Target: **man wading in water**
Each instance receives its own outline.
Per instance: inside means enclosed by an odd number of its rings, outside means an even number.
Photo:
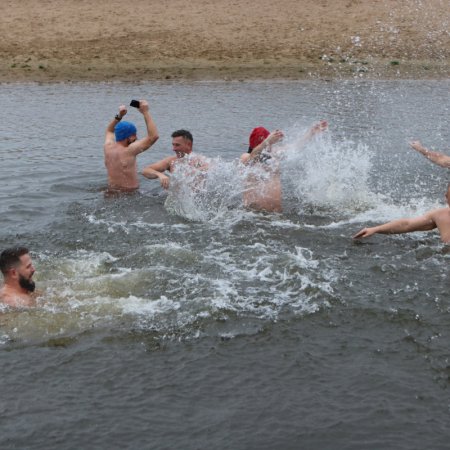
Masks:
[[[0,269],[4,277],[4,284],[0,290],[0,302],[6,305],[17,308],[22,307],[31,307],[36,306],[36,301],[34,292],[35,288],[35,284],[32,278],[35,271],[28,249],[24,247],[16,247],[5,249],[0,255]]]
[[[107,127],[104,146],[104,158],[108,176],[108,182],[109,188],[113,191],[118,191],[131,192],[136,190],[139,186],[136,157],[149,148],[159,139],[158,131],[149,112],[148,102],[144,100],[140,100],[138,109],[144,117],[147,129],[147,136],[139,140],[137,138],[137,131],[135,126],[132,122],[121,121],[128,111],[124,105],[119,107],[119,112]]]
[[[282,146],[272,148],[273,145],[278,143],[283,139],[284,135],[282,131],[276,130],[271,133],[263,127],[258,127],[253,129],[249,137],[249,145],[248,152],[241,155],[240,162],[245,165],[252,166],[258,170],[250,171],[245,181],[245,186],[243,196],[244,207],[260,211],[273,212],[282,212],[282,190],[280,174],[280,161],[285,150]],[[315,124],[308,130],[299,143],[300,149],[311,139],[316,135],[328,129],[328,123],[324,120]]]
[[[189,131],[181,129],[173,132],[171,136],[172,138],[172,149],[176,155],[167,157],[157,162],[151,164],[144,168],[142,173],[146,178],[153,179],[158,178],[162,187],[165,189],[169,189],[170,179],[165,173],[167,171],[171,173],[174,171],[177,163],[183,161],[184,156],[188,156],[187,161],[188,165],[201,172],[208,170],[208,163],[205,157],[199,155],[191,156],[193,149],[193,136]]]
[[[420,231],[429,231],[437,228],[439,230],[442,242],[450,244],[450,184],[449,182],[445,196],[447,203],[447,207],[432,210],[419,217],[406,219],[399,219],[378,226],[365,228],[360,231],[353,236],[354,239],[366,238],[376,233],[383,234],[396,234]]]

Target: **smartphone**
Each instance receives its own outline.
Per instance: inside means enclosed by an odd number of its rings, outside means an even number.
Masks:
[[[132,107],[139,108],[140,106],[140,102],[137,100],[131,100],[130,105]]]

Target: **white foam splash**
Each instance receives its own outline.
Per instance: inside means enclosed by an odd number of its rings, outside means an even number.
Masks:
[[[238,210],[242,205],[242,183],[243,175],[238,169],[237,161],[226,162],[220,158],[210,159],[208,172],[204,172],[197,170],[190,165],[188,157],[185,161],[180,161],[171,177],[171,186],[165,204],[167,210],[190,220],[201,221],[221,220],[226,217],[229,221],[229,212]]]
[[[305,144],[300,144],[304,131],[298,131],[290,134],[285,144],[285,156],[282,166],[282,171],[284,178],[284,194],[287,202],[296,204],[295,208],[298,213],[313,212],[335,212],[351,214],[358,210],[365,209],[375,202],[374,197],[369,188],[369,180],[371,165],[371,155],[366,145],[349,141],[333,142],[330,132],[317,136]]]
[[[366,145],[349,141],[333,142],[330,132],[315,137],[305,144],[302,139],[306,130],[299,127],[293,127],[286,132],[286,137],[280,147],[283,155],[280,165],[283,190],[283,203],[288,210],[294,209],[298,214],[325,212],[351,215],[376,205],[379,200],[369,189],[369,181],[371,166],[371,153]],[[204,172],[195,171],[187,160],[185,164],[178,164],[177,169],[171,176],[171,185],[165,206],[170,212],[195,221],[231,220],[242,217],[244,212],[242,198],[245,187],[245,181],[249,175],[257,176],[260,180],[271,175],[258,165],[245,166],[236,161],[227,161],[217,158],[209,160],[209,170]]]
[[[77,335],[85,330],[109,327],[141,328],[165,333],[175,329],[189,334],[199,321],[214,322],[214,317],[226,317],[230,314],[236,314],[258,320],[276,320],[286,308],[294,314],[312,313],[323,307],[328,307],[328,297],[334,297],[333,287],[334,279],[326,261],[318,259],[309,248],[297,247],[291,251],[273,251],[272,244],[263,242],[248,243],[248,251],[236,251],[232,242],[227,246],[222,243],[213,243],[205,249],[190,248],[176,243],[146,245],[146,250],[155,264],[150,267],[122,267],[119,259],[106,252],[75,251],[64,257],[39,254],[39,288],[44,292],[38,302],[38,307],[19,315],[9,312],[5,314],[7,322],[2,328],[0,343],[6,344],[9,340],[34,341]],[[214,268],[210,273],[197,273],[194,267],[191,271],[189,261],[194,259],[200,264]]]

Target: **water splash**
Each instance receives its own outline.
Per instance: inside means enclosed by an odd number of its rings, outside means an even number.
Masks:
[[[362,209],[367,209],[374,201],[374,197],[369,188],[369,180],[371,165],[370,153],[366,145],[349,141],[334,143],[330,135],[318,137],[305,144],[301,141],[306,130],[297,127],[287,131],[285,141],[282,145],[282,156],[280,167],[283,186],[283,203],[290,209],[290,205],[294,204],[294,210],[299,214],[322,212],[351,214]],[[273,175],[259,165],[245,166],[236,161],[225,161],[218,158],[210,161],[210,166],[207,172],[194,171],[189,163],[180,164],[171,178],[171,187],[165,205],[170,212],[195,221],[230,220],[230,217],[241,217],[244,212],[242,198],[246,185],[245,180],[252,176],[264,181]]]
[[[11,342],[28,343],[45,342],[56,339],[72,340],[90,330],[126,330],[135,329],[150,330],[161,336],[195,336],[199,331],[240,315],[257,322],[276,320],[283,314],[310,314],[328,306],[335,297],[334,290],[335,276],[326,259],[319,258],[308,248],[301,247],[278,249],[275,253],[271,241],[254,243],[211,241],[204,246],[176,245],[147,244],[141,249],[146,256],[141,265],[137,264],[142,255],[134,255],[132,262],[126,254],[119,258],[106,252],[74,251],[62,257],[47,253],[38,255],[39,276],[36,281],[43,294],[38,300],[38,307],[25,311],[4,311],[0,318],[0,344]],[[236,327],[241,326],[232,320]]]
[[[301,214],[310,213],[335,213],[351,215],[356,211],[364,210],[374,203],[374,197],[369,188],[370,172],[372,167],[371,154],[367,145],[346,140],[339,142],[333,142],[331,133],[321,134],[305,144],[301,143],[304,130],[298,130],[288,134],[289,138],[285,145],[285,156],[282,167],[282,172],[284,176],[284,186],[285,200],[290,203],[294,203],[296,212]]]
[[[208,159],[209,167],[207,173],[193,168],[188,157],[185,161],[180,162],[171,177],[171,186],[165,204],[167,210],[190,220],[202,222],[216,220],[220,220],[229,215],[230,211],[238,211],[242,206],[242,197],[244,173],[240,169],[237,161],[225,161],[220,158]]]

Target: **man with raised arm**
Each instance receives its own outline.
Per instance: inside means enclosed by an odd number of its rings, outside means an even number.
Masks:
[[[365,238],[377,233],[382,234],[397,234],[421,231],[428,231],[438,228],[442,242],[446,243],[450,243],[450,185],[449,183],[445,196],[448,207],[435,209],[428,212],[421,216],[414,218],[397,219],[387,223],[373,227],[364,228],[353,236],[353,239]]]
[[[129,192],[135,191],[139,186],[136,157],[141,153],[145,151],[153,145],[159,138],[157,128],[149,112],[149,107],[148,102],[144,100],[140,100],[138,109],[144,118],[147,130],[147,135],[141,139],[137,140],[137,129],[133,123],[121,120],[127,113],[127,108],[123,105],[119,107],[119,112],[107,127],[106,131],[104,147],[104,160],[108,175],[108,185],[111,190]]]
[[[31,307],[36,306],[36,301],[34,293],[35,289],[35,284],[32,278],[35,271],[28,249],[24,247],[12,247],[4,250],[0,255],[0,269],[4,277],[4,283],[0,290],[0,302],[11,307],[17,308],[24,307]]]
[[[253,129],[249,137],[249,145],[248,152],[241,155],[240,160],[242,163],[246,164],[259,161],[263,153],[266,155],[261,158],[266,159],[269,153],[279,156],[283,150],[282,148],[278,148],[274,153],[272,150],[272,145],[282,140],[284,136],[283,132],[280,130],[276,130],[271,133],[263,127],[258,127]],[[310,127],[297,145],[301,148],[316,135],[327,130],[328,124],[326,120],[321,120]]]
[[[442,153],[430,150],[426,148],[422,145],[420,141],[411,141],[410,146],[415,150],[420,153],[432,162],[436,164],[445,168],[450,168],[450,157]]]
[[[248,152],[241,155],[240,162],[246,165],[257,167],[260,171],[251,171],[247,177],[243,197],[244,206],[251,209],[269,212],[282,212],[282,189],[279,163],[285,149],[282,146],[271,148],[283,139],[284,135],[282,131],[276,130],[271,133],[263,127],[258,127],[253,129],[249,137],[249,145]],[[327,130],[328,124],[324,119],[309,128],[298,144],[301,149],[310,139],[316,135]]]

